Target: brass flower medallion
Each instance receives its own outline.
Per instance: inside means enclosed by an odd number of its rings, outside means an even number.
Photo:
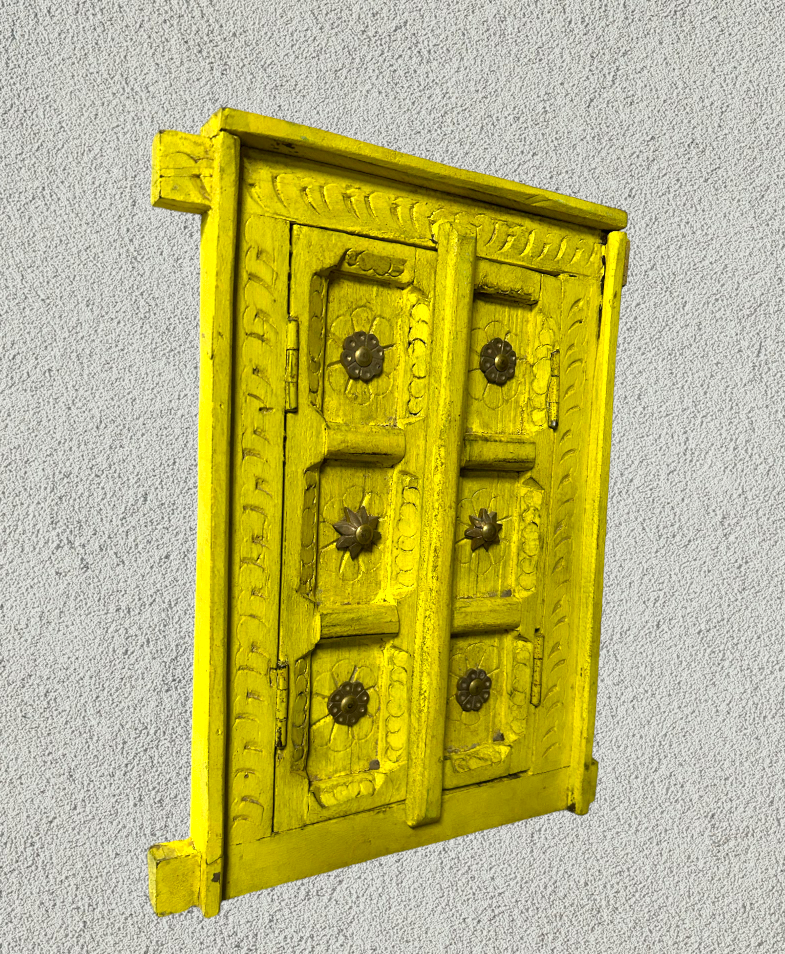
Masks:
[[[328,711],[338,725],[353,726],[366,714],[370,697],[368,692],[360,681],[342,683],[330,696],[327,703]]]
[[[459,679],[457,685],[456,700],[465,712],[477,711],[489,700],[492,680],[483,669],[470,669],[465,675]]]
[[[497,512],[482,508],[477,516],[471,515],[470,519],[472,527],[464,532],[465,538],[471,540],[472,552],[483,546],[487,550],[490,545],[499,542],[499,536],[503,528],[501,524],[497,522]]]
[[[377,529],[379,517],[369,515],[364,505],[356,512],[344,507],[345,519],[334,524],[333,527],[341,536],[336,545],[339,550],[348,550],[351,558],[355,560],[363,550],[370,550],[381,538],[381,534]]]
[[[500,338],[495,338],[484,345],[480,353],[480,368],[489,382],[501,386],[514,377],[517,360],[517,356],[510,343]]]
[[[374,334],[363,331],[356,331],[344,340],[340,361],[350,378],[367,382],[382,373],[384,361],[384,351],[378,339]]]

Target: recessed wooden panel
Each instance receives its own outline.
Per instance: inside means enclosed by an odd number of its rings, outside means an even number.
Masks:
[[[445,789],[461,787],[529,769],[531,760],[531,721],[534,711],[531,701],[533,642],[518,631],[503,633],[477,633],[452,637],[451,644],[445,739]],[[492,680],[489,700],[477,711],[464,711],[457,699],[457,682],[470,670],[483,670]]]
[[[318,646],[312,656],[309,728],[305,766],[310,789],[304,818],[309,823],[368,809],[403,799],[405,791],[405,767],[410,657],[391,640],[380,638],[349,638],[331,640]],[[368,712],[354,725],[338,725],[327,709],[327,701],[336,688],[348,681],[361,683],[369,695]]]
[[[320,604],[370,603],[381,596],[386,589],[389,564],[392,556],[391,521],[392,474],[388,468],[374,467],[362,468],[355,465],[340,465],[327,462],[320,471],[318,544],[315,597]],[[354,560],[347,550],[339,550],[337,546],[340,536],[332,525],[345,519],[344,507],[357,512],[363,505],[369,514],[379,517],[378,528],[382,539],[369,551],[364,551]]]

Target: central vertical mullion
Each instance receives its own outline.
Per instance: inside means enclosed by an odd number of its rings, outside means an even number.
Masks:
[[[446,222],[439,227],[433,334],[427,420],[419,586],[417,599],[415,657],[411,714],[409,766],[405,820],[412,827],[437,821],[440,817],[443,779],[443,750],[452,611],[452,577],[459,474],[465,422],[467,369],[474,288],[476,235],[459,232],[452,223]]]

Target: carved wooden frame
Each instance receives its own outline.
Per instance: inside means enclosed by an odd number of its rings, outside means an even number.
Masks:
[[[622,211],[396,153],[325,132],[223,108],[196,134],[159,132],[153,146],[152,205],[202,215],[198,524],[190,838],[153,846],[148,857],[151,901],[158,914],[174,913],[198,904],[206,916],[217,914],[222,899],[384,854],[568,807],[583,814],[594,796],[597,764],[592,757],[616,335],[629,246]],[[544,274],[564,276],[572,314],[556,354],[562,370],[549,378],[561,392],[561,420],[554,451],[556,495],[548,513],[553,531],[548,557],[557,597],[549,608],[553,630],[573,626],[578,634],[576,685],[572,718],[539,734],[542,772],[444,792],[437,815],[426,790],[380,812],[337,818],[271,838],[272,817],[264,812],[276,739],[266,726],[287,724],[276,707],[283,674],[276,671],[277,646],[269,644],[269,633],[278,631],[277,603],[257,598],[280,571],[280,544],[270,502],[281,498],[283,474],[264,452],[265,445],[283,441],[281,414],[292,397],[297,350],[296,331],[285,308],[290,224],[322,227],[434,250],[440,231],[476,245],[478,260],[526,266]],[[549,674],[562,658],[537,637],[533,643],[520,639],[512,648],[524,668],[532,670],[538,698],[555,702]],[[601,310],[598,339],[590,345],[594,374],[569,357],[579,336],[588,334],[591,309]],[[226,877],[224,841],[231,819],[240,819],[245,832],[242,860]],[[578,495],[572,465],[579,416],[589,431],[587,473]],[[555,731],[573,733],[571,765],[547,764]],[[288,388],[273,388],[254,368],[276,368]],[[307,675],[295,666],[289,675],[296,695]],[[243,562],[240,546],[259,546],[259,559]],[[228,666],[229,632],[237,637],[233,662]],[[553,350],[548,344],[541,358],[551,366]],[[240,529],[230,540],[231,513]],[[293,737],[304,730],[294,722],[287,727]],[[418,494],[417,487],[400,487],[401,494]],[[233,379],[233,366],[251,369]],[[586,278],[597,291],[585,297]],[[496,792],[489,812],[488,786]]]

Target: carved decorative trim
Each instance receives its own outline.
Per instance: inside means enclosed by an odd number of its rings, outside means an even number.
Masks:
[[[409,668],[411,664],[411,657],[406,651],[393,646],[388,653],[388,666],[384,734],[384,749],[387,760],[393,763],[400,763],[404,758],[407,732]]]
[[[519,508],[519,537],[517,549],[518,557],[518,584],[522,592],[529,593],[535,590],[537,582],[537,564],[540,551],[542,532],[541,527],[542,505],[545,491],[533,478],[529,478],[522,484]]]
[[[576,518],[576,503],[580,490],[580,442],[583,431],[581,425],[584,409],[587,372],[588,301],[579,297],[570,307],[564,319],[565,332],[562,344],[562,385],[563,389],[562,420],[555,436],[552,514],[552,538],[549,552],[550,576],[547,586],[548,600],[542,667],[542,695],[538,710],[535,754],[537,771],[560,766],[570,755],[563,750],[567,729],[569,680],[568,663],[571,633],[578,608],[573,606],[572,594],[576,552],[576,538],[579,528]]]
[[[407,350],[410,368],[408,387],[407,410],[412,417],[418,417],[424,409],[427,386],[427,378],[429,362],[429,353],[431,314],[428,303],[423,300],[416,300],[410,311]]]
[[[296,659],[293,669],[293,684],[292,691],[294,695],[290,729],[290,737],[293,748],[292,771],[304,771],[307,751],[307,740],[309,716],[310,678],[310,655]]]
[[[214,166],[214,147],[209,138],[173,131],[162,131],[157,134],[153,142],[152,202],[154,206],[183,212],[200,213],[208,211],[211,207]]]
[[[544,427],[549,422],[548,403],[548,392],[551,379],[551,354],[557,346],[558,334],[556,323],[546,311],[540,310],[536,317],[536,327],[531,378],[530,398],[531,420],[536,428]]]
[[[450,753],[449,757],[453,770],[457,773],[464,773],[502,763],[506,760],[512,748],[511,745],[491,742],[482,744],[465,752],[458,754]]]
[[[354,177],[352,182],[307,166],[295,171],[290,160],[286,163],[273,155],[244,149],[249,189],[260,212],[290,218],[299,223],[356,232],[431,247],[440,222],[451,221],[459,231],[477,230],[477,256],[510,263],[532,266],[543,270],[600,277],[602,269],[602,237],[600,232],[510,212],[482,212],[458,199],[438,199],[412,190],[408,195],[390,191],[388,186],[366,177]]]
[[[400,502],[396,527],[394,558],[398,585],[407,588],[413,587],[416,581],[416,571],[418,559],[420,494],[419,479],[414,475],[403,472],[399,474]]]
[[[275,504],[281,478],[276,451],[283,434],[281,397],[266,369],[275,368],[284,354],[288,265],[287,231],[278,221],[251,215],[246,220],[240,246],[245,252],[239,263],[234,378],[235,416],[232,441],[235,472],[231,520],[233,525],[232,584],[234,595],[230,619],[230,651],[234,664],[230,672],[228,707],[231,729],[227,760],[227,796],[230,820],[230,840],[236,844],[268,835],[271,821],[266,792],[270,791],[269,766],[272,745],[268,734],[273,703],[270,674],[275,643],[270,646],[268,633],[277,629],[277,612],[269,597],[277,592],[278,565],[271,539],[275,535],[278,517]]]

